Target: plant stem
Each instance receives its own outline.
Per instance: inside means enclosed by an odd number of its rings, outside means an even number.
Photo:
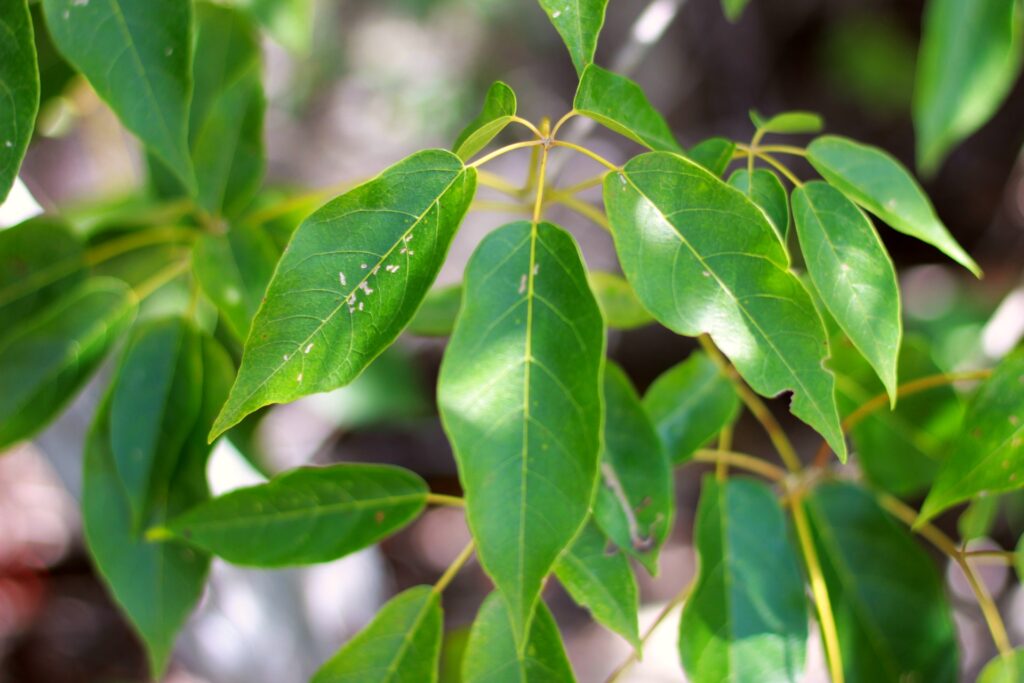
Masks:
[[[788,473],[783,469],[766,461],[747,454],[720,449],[718,450],[702,449],[695,452],[692,459],[693,462],[702,462],[720,464],[726,464],[758,474],[772,481],[783,481]]]
[[[758,158],[760,158],[771,165],[790,181],[795,187],[802,187],[803,182],[784,165],[773,157],[765,153],[757,153]]]
[[[531,131],[534,135],[538,139],[543,137],[539,129],[535,126],[529,121],[525,119],[518,116],[511,116],[510,121],[521,125],[525,127]]]
[[[803,157],[807,156],[806,150],[799,147],[787,145],[760,145],[753,151],[757,152],[761,152],[787,154]]]
[[[468,562],[474,551],[474,541],[471,540],[457,556],[434,585],[433,590],[436,594],[444,591],[464,565]]]
[[[964,557],[983,561],[988,560],[994,563],[1013,565],[1015,562],[1017,555],[1016,551],[1000,550],[966,550],[961,553]]]
[[[732,446],[733,429],[731,424],[721,429],[718,440],[717,449],[721,451],[730,451]],[[728,462],[724,460],[720,460],[716,465],[716,479],[720,482],[724,482],[728,475]]]
[[[182,241],[191,241],[195,239],[195,230],[182,226],[168,226],[149,229],[137,232],[99,244],[86,250],[84,256],[85,263],[90,266],[95,266],[111,259],[139,248],[166,243],[177,242],[179,237]]]
[[[658,614],[650,626],[645,630],[640,639],[640,646],[634,649],[630,654],[607,678],[606,683],[615,683],[640,657],[644,646],[656,630],[673,611],[684,603],[693,586],[692,580],[668,602]]]
[[[557,121],[552,129],[550,136],[551,138],[555,138],[555,137],[563,125],[574,117],[578,115],[575,109],[568,112]]]
[[[521,142],[513,143],[497,149],[469,164],[468,167],[472,168],[476,168],[494,159],[514,150],[531,147],[536,147],[542,145],[541,140],[530,140]]]
[[[493,189],[515,198],[522,198],[524,195],[524,188],[517,187],[500,176],[478,168],[477,175],[477,179],[479,185]]]
[[[457,507],[465,507],[465,502],[462,497],[440,494],[431,492],[427,494],[426,502],[433,505]]]
[[[616,166],[606,159],[589,149],[580,145],[574,143],[558,140],[552,140],[550,145],[570,149],[589,157],[595,161],[603,165],[611,171],[621,171],[620,167]]]
[[[586,202],[561,192],[553,192],[547,203],[559,203],[577,212],[586,217],[609,232],[611,231],[610,222],[604,213],[596,207]]]

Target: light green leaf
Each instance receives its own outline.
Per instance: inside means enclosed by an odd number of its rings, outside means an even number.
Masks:
[[[880,508],[871,492],[848,483],[833,482],[818,485],[807,500],[807,508],[837,628],[846,680],[892,683],[914,680],[936,683],[952,683],[958,679],[958,650],[950,607],[938,572],[933,561],[903,527]]]
[[[982,274],[979,267],[956,241],[936,214],[931,202],[909,172],[899,161],[883,150],[842,137],[827,135],[815,139],[807,148],[808,160],[825,179],[855,202],[896,230],[917,238],[935,247],[976,275]]]
[[[214,302],[228,327],[241,340],[246,339],[251,322],[260,305],[279,256],[279,250],[260,225],[242,223],[231,227],[227,233],[222,235],[204,234],[193,248],[192,271],[204,293]]]
[[[99,96],[108,103],[124,124],[192,191],[196,186],[188,149],[189,104],[192,93],[192,3],[179,0],[113,0],[86,2],[79,0],[43,0],[46,21],[55,44],[66,59],[87,78]]]
[[[740,193],[692,161],[673,154],[651,153],[632,158],[621,172],[606,175],[604,195],[616,247],[624,272],[645,306],[663,324],[678,333],[693,337],[708,332],[754,390],[768,397],[792,389],[791,412],[823,434],[842,460],[846,453],[834,396],[834,377],[823,365],[829,351],[821,319],[803,284],[788,269],[788,257],[763,212]]]
[[[1021,8],[1018,0],[930,0],[926,7],[914,90],[913,113],[918,145],[918,165],[925,176],[934,173],[952,147],[974,132],[990,118],[1006,97],[1020,72],[1022,51],[1021,34]]]
[[[594,508],[594,518],[598,525],[620,549],[639,560],[651,575],[657,574],[659,552],[672,528],[674,505],[672,469],[668,456],[629,379],[617,365],[608,361],[605,371],[605,438],[601,466],[601,480]]]
[[[982,496],[972,500],[968,506],[957,520],[957,528],[960,538],[964,542],[986,536],[991,532],[999,511],[999,496]]]
[[[592,64],[583,71],[574,101],[575,110],[614,131],[650,149],[678,152],[682,151],[665,120],[651,104],[638,84],[629,79]]]
[[[468,523],[478,546],[478,558],[508,603],[517,642],[522,646],[543,582],[561,552],[573,540],[588,515],[596,484],[603,412],[600,381],[604,362],[604,327],[599,308],[590,291],[578,246],[566,232],[551,223],[514,222],[489,234],[478,247],[466,268],[463,306],[442,363],[438,385],[438,402],[442,421],[453,447],[466,498]]]
[[[137,328],[127,347],[111,389],[109,412],[111,455],[132,511],[132,522],[140,529],[160,495],[159,488],[173,471],[200,408],[202,379],[202,361],[199,335],[183,318],[172,317],[149,322]]]
[[[795,552],[789,540],[783,513],[775,494],[764,484],[741,477],[718,483],[712,476],[705,476],[695,523],[695,543],[700,562],[697,583],[684,605],[679,632],[679,649],[684,670],[692,683],[716,683],[720,681],[739,683],[795,682],[803,679],[808,623],[804,584]]]
[[[1024,649],[1015,649],[1011,655],[997,657],[989,662],[979,675],[975,683],[1022,683],[1024,679]]]
[[[97,278],[87,282],[51,304],[0,340],[0,375],[3,379],[3,389],[0,393],[0,449],[32,436],[60,412],[97,368],[111,347],[132,321],[136,306],[135,297],[127,286],[117,280]]]
[[[459,223],[466,212],[475,190],[476,173],[447,150],[427,150],[413,155],[384,171],[381,175],[326,204],[300,225],[280,260],[263,302],[252,325],[238,376],[230,396],[211,433],[212,439],[261,406],[341,387],[351,381],[395,339],[414,314],[437,275]]]
[[[369,624],[351,639],[313,675],[312,683],[435,683],[437,675],[443,631],[443,618],[439,593],[428,586],[418,586],[403,592],[389,601]]]
[[[311,51],[314,29],[314,0],[231,0],[232,4],[248,12],[265,28],[271,37],[289,50],[299,55],[306,55]]]
[[[758,130],[766,134],[807,134],[818,133],[823,129],[824,123],[822,117],[814,112],[802,111],[790,111],[777,114],[765,119],[756,110],[750,110],[751,121]]]
[[[516,96],[511,87],[501,81],[497,81],[489,87],[482,111],[459,135],[453,145],[453,152],[463,160],[467,160],[482,149],[508,125],[516,114],[517,108]]]
[[[686,156],[707,169],[717,176],[722,176],[731,161],[736,147],[735,142],[722,137],[711,137],[697,144],[686,152]]]
[[[524,648],[518,648],[512,629],[512,619],[504,600],[495,591],[486,598],[473,625],[463,657],[462,683],[573,683],[575,679],[563,647],[558,627],[546,605],[542,601],[538,604],[536,616],[531,625],[528,642]]]
[[[576,603],[588,609],[596,621],[621,635],[636,648],[640,647],[638,620],[638,588],[627,557],[620,552],[608,552],[609,541],[596,525],[588,523],[569,549],[562,555],[555,566],[555,574]]]
[[[1024,348],[1020,348],[1003,359],[996,368],[992,376],[982,384],[970,401],[958,441],[937,475],[935,483],[921,509],[918,523],[923,523],[948,507],[983,493],[987,494],[1011,491],[1024,487],[1024,479],[1021,475],[1024,470]]]
[[[734,22],[738,21],[750,0],[721,0],[723,11],[726,17],[730,22]]]
[[[454,328],[455,323],[462,300],[462,284],[444,286],[437,286],[431,289],[424,298],[422,306],[418,310],[406,329],[410,334],[425,336],[449,336]]]
[[[593,62],[599,35],[604,21],[608,0],[539,0],[539,4],[546,13],[567,47],[576,70],[579,75]]]
[[[397,467],[380,465],[341,464],[325,467],[307,467],[291,470],[263,484],[237,490],[207,501],[179,515],[150,534],[154,538],[176,537],[236,564],[265,567],[279,567],[331,561],[373,544],[397,531],[419,516],[426,504],[427,486],[415,473]]]
[[[747,169],[737,170],[730,175],[728,183],[750,198],[752,202],[764,212],[783,245],[787,242],[790,224],[789,200],[784,186],[779,178],[770,170],[758,168],[754,170],[752,177]]]
[[[687,359],[666,371],[654,381],[643,398],[643,406],[650,418],[673,463],[680,464],[689,460],[695,451],[709,442],[724,428],[733,423],[739,413],[740,401],[730,382],[703,351],[694,351]]]
[[[209,556],[177,543],[150,543],[133,529],[131,505],[117,472],[111,447],[110,392],[97,413],[86,443],[83,482],[83,524],[90,552],[104,582],[146,644],[152,678],[159,679],[166,665],[178,631],[201,596],[209,561]],[[162,471],[166,478],[155,487],[161,491],[146,523],[157,524],[208,496],[205,475],[206,460],[210,449],[204,437],[230,386],[233,370],[230,358],[213,339],[202,338],[202,403],[195,423],[174,425],[176,429],[189,434],[175,458],[177,465],[174,471]]]
[[[869,218],[840,191],[821,181],[813,181],[795,189],[792,196],[794,218],[800,245],[808,272],[816,290],[836,322],[877,372],[895,407],[897,380],[897,366],[902,336],[900,293],[893,264]]]
[[[621,276],[609,272],[593,271],[588,274],[590,286],[598,302],[609,328],[628,330],[647,325],[655,320],[643,307],[629,283]]]
[[[26,0],[6,0],[0,7],[0,68],[0,91],[5,95],[0,101],[0,204],[4,201],[17,176],[20,165],[32,136],[40,100],[40,85],[32,20]]]

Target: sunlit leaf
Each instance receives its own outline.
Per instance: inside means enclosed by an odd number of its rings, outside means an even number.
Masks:
[[[467,160],[482,149],[509,124],[516,113],[517,105],[515,93],[508,85],[501,81],[497,81],[489,87],[482,111],[459,135],[453,145],[453,152],[463,160]]]
[[[267,31],[269,35],[286,48],[299,55],[305,55],[310,52],[313,40],[315,0],[229,0],[232,4],[250,13]]]
[[[771,170],[758,168],[751,175],[747,169],[736,170],[728,179],[728,183],[749,197],[753,203],[763,210],[771,225],[784,245],[787,241],[790,224],[789,198],[781,181]]]
[[[651,323],[655,320],[643,307],[629,283],[619,275],[600,271],[591,271],[588,276],[591,288],[599,304],[608,326],[612,328],[625,330],[632,329]]]
[[[629,79],[591,64],[582,74],[574,102],[574,109],[614,131],[651,149],[678,152],[682,151],[663,117],[651,104],[638,84]]]
[[[582,74],[585,68],[590,65],[593,61],[600,31],[604,22],[608,0],[538,0],[567,47],[574,65],[578,74]]]
[[[988,663],[978,676],[976,683],[1020,683],[1024,678],[1024,649],[1018,649],[1007,655],[997,657]]]
[[[4,201],[16,177],[33,132],[40,99],[40,84],[34,40],[33,23],[26,0],[5,0],[0,6],[0,35],[4,36],[0,43],[0,90],[4,95],[0,100],[0,204]]]
[[[736,146],[734,142],[722,137],[713,137],[702,141],[691,148],[686,152],[686,156],[711,171],[714,175],[721,176],[724,172],[732,159]]]
[[[820,132],[824,125],[821,116],[813,112],[803,111],[790,111],[777,114],[767,118],[762,117],[758,112],[751,110],[750,117],[752,122],[758,130],[764,133],[781,134],[810,134]]]

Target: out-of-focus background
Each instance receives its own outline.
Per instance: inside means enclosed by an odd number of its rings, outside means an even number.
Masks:
[[[309,0],[315,17],[308,37],[301,24],[283,24],[265,46],[269,185],[318,189],[366,177],[421,147],[446,146],[476,113],[489,84],[500,77],[516,89],[524,118],[557,117],[569,109],[577,78],[559,37],[533,0]],[[828,130],[883,146],[912,167],[915,147],[910,110],[922,8],[921,0],[753,0],[737,25],[726,22],[718,0],[611,0],[596,62],[626,71],[642,85],[686,146],[712,135],[750,138],[749,110],[813,109],[824,115]],[[103,384],[94,384],[42,438],[0,458],[0,683],[81,683],[145,681],[144,653],[95,575],[82,543],[78,506],[82,437]],[[436,579],[468,539],[461,511],[440,507],[382,545],[333,563],[304,570],[253,571],[215,562],[208,593],[187,627],[166,680],[176,683],[289,683],[303,681],[397,590]],[[888,229],[882,233],[901,273],[907,329],[928,338],[936,366],[949,370],[988,365],[1024,335],[1024,167],[1018,159],[1024,136],[1024,87],[1020,82],[992,121],[954,151],[936,177],[924,182],[941,217],[987,272],[980,282],[929,247]],[[212,486],[219,493],[299,464],[351,460],[401,464],[422,474],[436,492],[459,492],[454,463],[435,414],[433,390],[444,341],[407,336],[348,388],[270,410],[256,433],[263,474],[228,446],[217,447],[209,469]],[[82,80],[71,80],[47,102],[16,191],[0,212],[0,225],[11,224],[32,207],[76,207],[131,193],[146,181],[140,148]],[[691,531],[701,468],[689,465],[677,472],[678,518],[655,580],[638,571],[647,622],[695,573]],[[579,681],[601,681],[630,651],[625,641],[593,624],[553,580],[544,594],[563,631]],[[642,390],[662,371],[687,356],[694,344],[653,325],[609,335],[609,351]],[[994,652],[962,576],[948,570],[963,650],[963,679],[970,680]],[[491,584],[473,563],[445,594],[449,663]],[[672,619],[658,631],[629,681],[681,680]],[[592,269],[617,269],[608,234],[579,216],[554,209],[550,216],[574,232]],[[472,249],[486,232],[514,215],[472,213],[456,240],[440,281],[456,282]],[[1005,568],[993,566],[984,573],[1017,642],[1024,638],[1024,594]],[[616,163],[640,150],[622,139],[579,125],[572,131]],[[736,449],[772,457],[756,424],[745,419],[736,430]],[[1010,547],[1022,529],[1021,514],[1002,517],[984,541]],[[517,181],[526,173],[527,154],[508,154],[489,169]],[[560,183],[586,179],[595,169],[575,158],[571,164],[554,161]],[[814,453],[818,439],[776,407],[804,455]],[[824,680],[821,653],[813,647],[807,680]],[[62,84],[61,65],[44,60],[44,83]]]

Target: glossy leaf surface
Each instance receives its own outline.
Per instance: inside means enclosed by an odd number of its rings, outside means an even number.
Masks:
[[[789,271],[787,255],[763,212],[740,193],[694,162],[673,154],[651,153],[633,158],[621,172],[606,176],[604,195],[619,259],[639,298],[661,323],[678,333],[692,337],[707,332],[756,392],[769,397],[792,389],[791,412],[825,436],[841,459],[845,459],[845,443],[840,430],[832,375],[822,364],[829,354],[823,323],[804,285]]]
[[[582,73],[593,61],[600,31],[604,22],[608,0],[538,0],[567,47],[578,75]]]
[[[0,204],[4,201],[16,177],[33,132],[40,99],[40,85],[35,46],[32,20],[26,0],[6,0],[0,7],[0,34],[3,38],[0,42],[0,90],[4,95],[0,100]]]
[[[482,149],[510,123],[517,110],[516,96],[511,87],[501,81],[497,81],[489,87],[482,111],[459,135],[453,145],[453,152],[462,159],[467,160]]]
[[[215,437],[258,408],[271,403],[290,401],[305,395],[334,389],[350,382],[395,339],[414,314],[437,275],[453,237],[475,191],[476,173],[448,151],[429,149],[410,156],[372,180],[335,199],[310,216],[298,227],[277,267],[263,302],[252,325],[238,376],[230,396],[210,435]]]
[[[508,604],[518,642],[522,643],[544,580],[561,551],[572,541],[588,516],[597,474],[603,411],[600,382],[604,358],[604,329],[600,311],[590,291],[578,246],[566,232],[549,223],[514,222],[489,234],[478,247],[466,268],[463,306],[443,360],[438,386],[438,403],[444,427],[453,446],[466,499],[468,524],[478,545],[478,556]]]
[[[750,198],[753,203],[762,209],[782,243],[786,245],[790,224],[790,218],[789,199],[781,180],[770,170],[758,168],[751,175],[747,169],[741,169],[733,172],[728,179],[728,183]]]
[[[682,151],[663,117],[652,105],[638,84],[627,78],[592,64],[583,72],[574,101],[575,110],[614,131],[650,149],[678,152]]]
[[[427,486],[415,473],[397,467],[378,465],[341,464],[325,467],[310,467],[291,470],[263,484],[234,491],[205,502],[174,518],[164,528],[153,530],[156,537],[174,536],[236,564],[267,567],[289,566],[330,561],[371,545],[400,529],[418,516],[426,504]]]

